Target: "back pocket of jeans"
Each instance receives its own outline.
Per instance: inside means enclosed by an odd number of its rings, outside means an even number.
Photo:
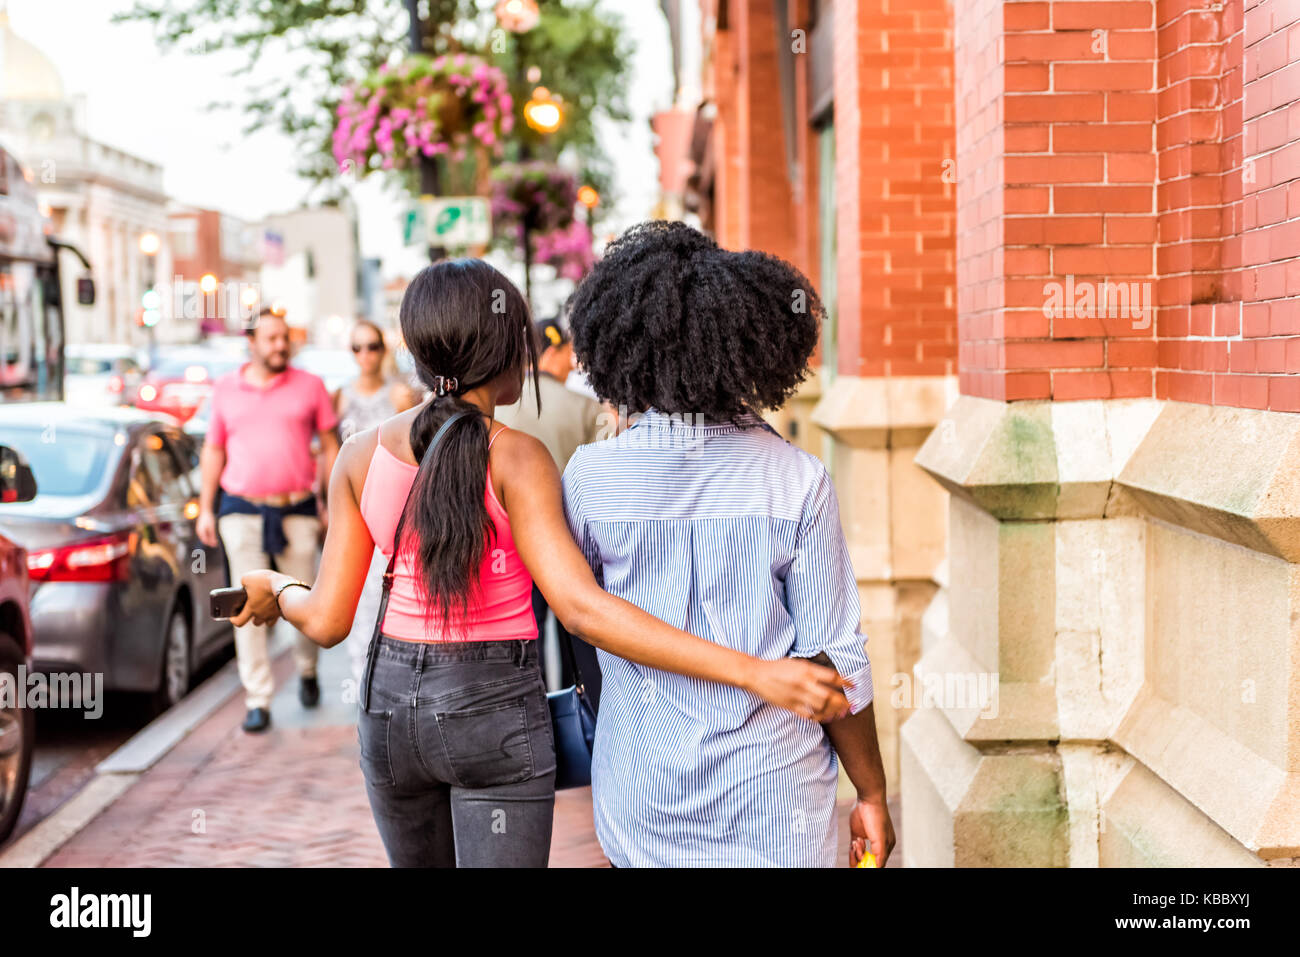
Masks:
[[[380,711],[370,711],[360,708],[358,716],[358,738],[360,750],[360,765],[366,782],[376,788],[394,788],[396,784],[392,767],[389,738],[393,714],[392,710]]]
[[[527,710],[527,696],[522,696],[492,705],[435,714],[452,773],[458,785],[467,788],[485,788],[522,782],[534,776],[534,764]]]

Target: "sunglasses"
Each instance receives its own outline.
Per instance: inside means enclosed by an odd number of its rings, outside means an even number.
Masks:
[[[351,349],[354,353],[360,353],[364,351],[375,353],[382,352],[384,348],[383,344],[379,342],[370,342],[365,344],[352,344]]]

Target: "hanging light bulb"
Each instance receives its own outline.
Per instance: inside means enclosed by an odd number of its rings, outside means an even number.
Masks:
[[[536,0],[500,0],[495,7],[495,14],[500,25],[504,28],[515,33],[522,33],[531,30],[537,23],[540,17],[540,12]]]
[[[562,111],[557,98],[552,96],[549,90],[544,87],[536,87],[524,108],[525,121],[533,129],[542,133],[553,133],[560,125],[563,118]]]

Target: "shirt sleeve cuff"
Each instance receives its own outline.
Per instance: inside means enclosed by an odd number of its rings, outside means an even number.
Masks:
[[[866,664],[853,673],[841,675],[853,684],[852,688],[845,689],[845,694],[850,706],[851,713],[858,714],[874,701],[873,680],[869,660]]]
[[[824,650],[839,674],[852,683],[852,687],[844,689],[845,696],[849,703],[851,713],[858,714],[874,701],[873,681],[870,662],[864,653],[860,663],[855,660],[847,663],[834,652],[824,649],[819,650],[791,655],[808,659],[815,657]]]

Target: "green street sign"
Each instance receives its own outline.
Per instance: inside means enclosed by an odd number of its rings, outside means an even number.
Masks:
[[[403,217],[403,243],[407,246],[423,246],[427,243],[426,234],[424,208],[417,206],[406,210]]]
[[[449,247],[463,247],[487,244],[491,238],[491,218],[489,201],[484,197],[471,196],[467,197],[441,197],[425,201],[425,219],[428,225],[427,240],[430,245]]]

